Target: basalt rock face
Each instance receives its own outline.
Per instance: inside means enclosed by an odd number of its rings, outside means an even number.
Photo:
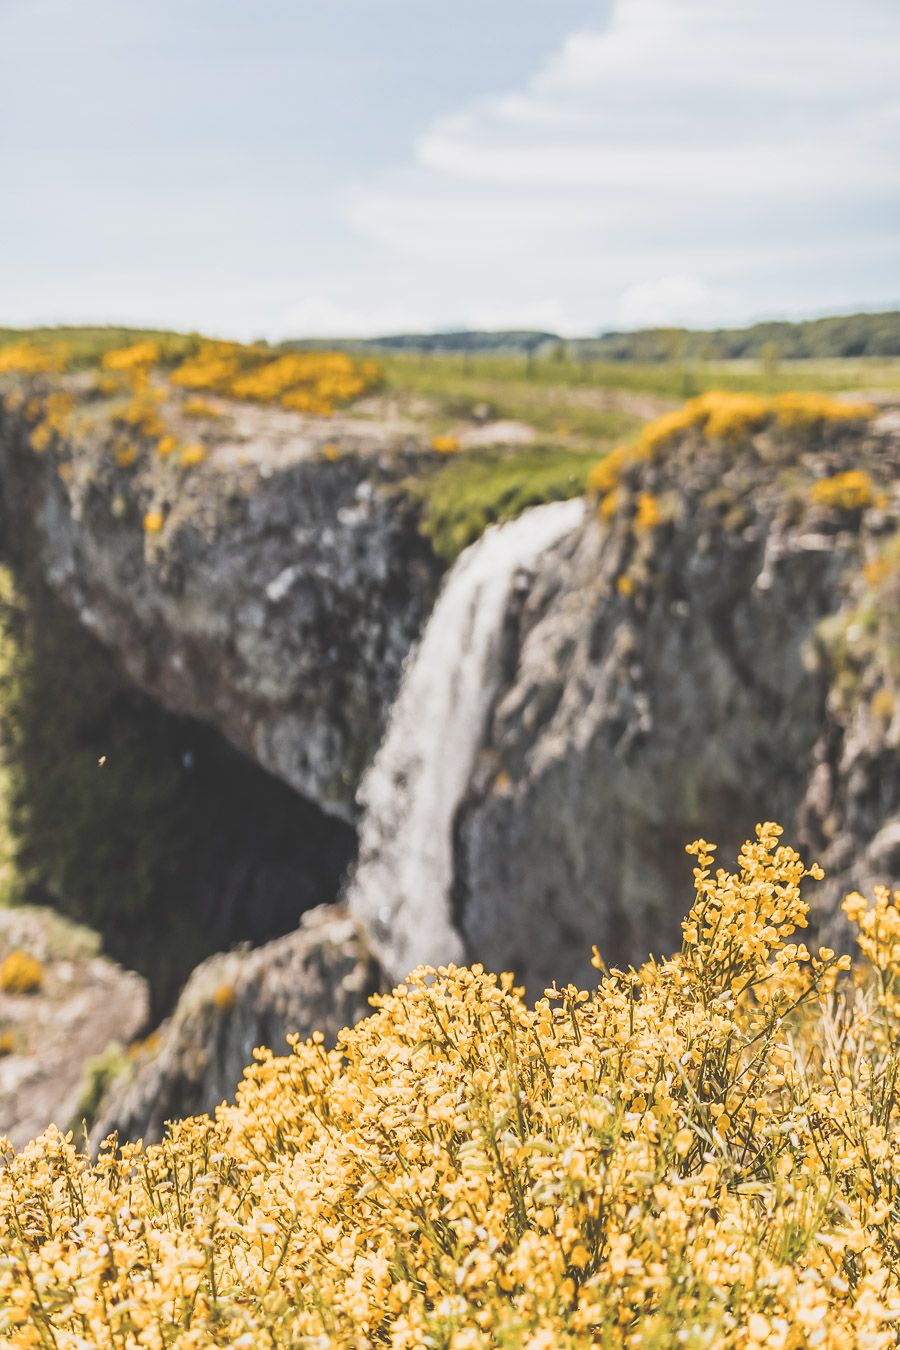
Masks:
[[[369,1011],[368,996],[378,990],[382,977],[351,918],[338,906],[321,906],[305,914],[297,931],[251,951],[237,951],[210,958],[194,971],[170,1020],[165,1022],[152,1043],[135,1058],[133,1069],[115,1081],[101,1105],[91,1134],[96,1146],[115,1130],[121,1140],[143,1138],[147,1143],[161,1139],[166,1121],[213,1110],[223,1100],[230,1099],[256,1047],[271,1047],[274,1053],[286,1053],[285,1037],[292,1032],[304,1038],[319,1030],[330,1045],[343,1027],[352,1025]]]
[[[440,567],[418,530],[416,509],[397,487],[416,455],[401,433],[339,421],[316,428],[296,415],[240,406],[202,464],[184,475],[148,454],[134,467],[119,466],[102,428],[85,429],[88,413],[82,416],[77,450],[59,438],[41,455],[29,444],[26,410],[5,408],[0,399],[0,544],[21,573],[42,581],[110,651],[124,674],[170,710],[211,722],[245,753],[322,808],[352,821],[358,774],[377,746],[403,660],[435,595]],[[145,516],[158,511],[162,528],[144,529]]]
[[[719,843],[724,866],[758,819],[778,819],[790,840],[824,863],[830,875],[811,897],[820,933],[844,941],[837,901],[847,888],[900,881],[900,535],[900,437],[887,416],[880,423],[763,434],[734,445],[689,435],[653,461],[628,468],[606,509],[544,556],[538,569],[524,575],[507,613],[506,675],[468,793],[455,823],[454,916],[468,952],[492,968],[515,969],[534,994],[554,979],[588,979],[591,943],[611,962],[639,961],[650,951],[665,953],[680,943],[679,921],[691,901],[690,863],[677,861],[684,842],[701,835]],[[864,474],[864,507],[829,501],[812,484],[846,472]]]

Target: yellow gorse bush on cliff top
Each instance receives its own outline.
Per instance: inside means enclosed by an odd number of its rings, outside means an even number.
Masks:
[[[899,897],[880,894],[874,912],[854,896],[845,907],[862,932],[869,973],[854,984],[832,951],[810,952],[798,938],[807,918],[800,885],[815,876],[767,823],[742,850],[736,874],[714,868],[713,845],[696,843],[695,893],[679,955],[629,971],[600,970],[596,989],[554,989],[529,1008],[508,976],[487,976],[480,967],[417,971],[330,1051],[317,1036],[280,1058],[260,1051],[232,1106],[174,1125],[161,1145],[104,1152],[92,1166],[54,1130],[7,1160],[0,1174],[0,1339],[12,1347],[395,1347],[525,1347],[530,1350],[583,1346],[886,1347],[896,1345],[900,1302],[900,1142],[897,1135]]]
[[[303,352],[272,356],[266,349],[249,348],[230,343],[205,342],[197,353],[179,366],[170,377],[174,383],[191,390],[213,391],[230,398],[266,403],[279,403],[286,409],[323,415],[329,415],[336,406],[350,402],[377,386],[381,377],[380,367],[372,360],[357,360],[341,351]]]
[[[825,507],[843,510],[860,510],[870,505],[875,498],[872,480],[864,470],[847,470],[816,481],[810,489],[810,496],[814,502]]]
[[[249,345],[215,340],[197,340],[191,355],[184,357],[184,342],[176,359],[171,345],[147,338],[93,357],[100,367],[93,390],[105,398],[129,392],[140,398],[161,393],[163,384],[153,388],[152,380],[164,367],[172,384],[190,391],[212,391],[230,399],[278,404],[289,410],[325,416],[380,386],[382,370],[377,361],[355,357],[343,351],[278,352],[262,344]],[[27,339],[0,344],[0,374],[47,375],[64,373],[70,365],[70,350],[64,342],[38,343]],[[197,398],[185,402],[187,414],[217,417],[222,411]]]
[[[149,339],[126,347],[112,350],[105,354],[101,363],[104,369],[120,372],[125,371],[129,372],[151,367],[159,363],[162,354],[159,344]]]
[[[0,345],[0,374],[12,373],[23,374],[54,373],[65,371],[69,358],[69,352],[65,343],[59,342],[50,345],[39,346],[27,340]]]
[[[769,424],[793,430],[833,423],[858,421],[873,416],[874,408],[866,403],[845,401],[824,394],[793,392],[764,397],[756,394],[713,391],[690,400],[681,408],[662,415],[644,426],[635,442],[617,447],[593,468],[587,485],[597,493],[607,494],[616,488],[625,470],[635,464],[655,460],[665,447],[680,434],[695,429],[711,440],[737,441]]]

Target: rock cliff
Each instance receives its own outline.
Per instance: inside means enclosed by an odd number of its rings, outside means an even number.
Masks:
[[[369,1011],[368,996],[379,989],[380,973],[361,940],[355,924],[338,906],[321,906],[305,914],[297,931],[258,948],[214,956],[196,968],[173,1014],[111,1087],[100,1105],[91,1135],[96,1145],[115,1130],[122,1140],[143,1138],[147,1143],[161,1138],[166,1120],[213,1110],[220,1101],[230,1099],[256,1047],[268,1047],[282,1054],[288,1033],[304,1038],[320,1030],[330,1044],[342,1028],[353,1024]]]
[[[184,475],[152,455],[135,465],[115,457],[109,428],[85,395],[66,433],[38,454],[32,443],[27,404],[0,405],[0,545],[24,570],[37,576],[113,654],[119,666],[137,685],[172,711],[209,721],[246,754],[322,808],[352,821],[359,773],[376,748],[398,681],[401,664],[434,598],[440,567],[417,528],[417,509],[396,486],[410,471],[417,449],[402,429],[346,418],[324,423],[277,409],[238,404],[217,424],[206,461]],[[164,527],[148,532],[141,523],[157,512]],[[78,377],[68,377],[69,395],[82,397]],[[169,424],[189,437],[182,427],[174,410]]]
[[[673,949],[690,882],[689,864],[672,866],[684,842],[700,835],[720,843],[726,863],[758,819],[776,819],[829,873],[813,900],[820,933],[843,941],[836,902],[847,888],[900,881],[900,443],[895,414],[869,424],[818,425],[717,441],[690,430],[659,455],[634,459],[602,500],[600,515],[556,547],[521,583],[507,618],[507,671],[468,793],[455,821],[454,917],[467,951],[493,968],[513,968],[537,991],[555,978],[585,978],[592,942],[613,962]]]

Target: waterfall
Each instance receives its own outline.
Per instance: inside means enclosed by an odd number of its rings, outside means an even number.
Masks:
[[[346,895],[351,910],[365,925],[388,977],[399,981],[417,964],[460,963],[465,959],[462,941],[452,924],[450,898],[453,876],[452,833],[455,813],[470,779],[500,677],[501,631],[511,583],[516,571],[533,563],[541,553],[577,527],[585,512],[582,498],[534,507],[513,521],[492,527],[460,556],[448,575],[417,647],[410,653],[384,740],[360,787],[359,798],[362,809],[359,861]]]

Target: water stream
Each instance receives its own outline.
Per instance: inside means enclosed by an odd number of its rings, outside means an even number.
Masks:
[[[582,499],[537,506],[513,521],[492,527],[460,556],[446,578],[420,642],[410,655],[384,741],[361,786],[362,817],[359,862],[346,896],[351,908],[367,927],[380,962],[392,980],[402,979],[415,965],[460,962],[466,958],[460,937],[452,926],[450,896],[453,877],[452,834],[456,810],[468,785],[501,675],[501,639],[504,615],[514,574],[578,526],[585,510]]]

